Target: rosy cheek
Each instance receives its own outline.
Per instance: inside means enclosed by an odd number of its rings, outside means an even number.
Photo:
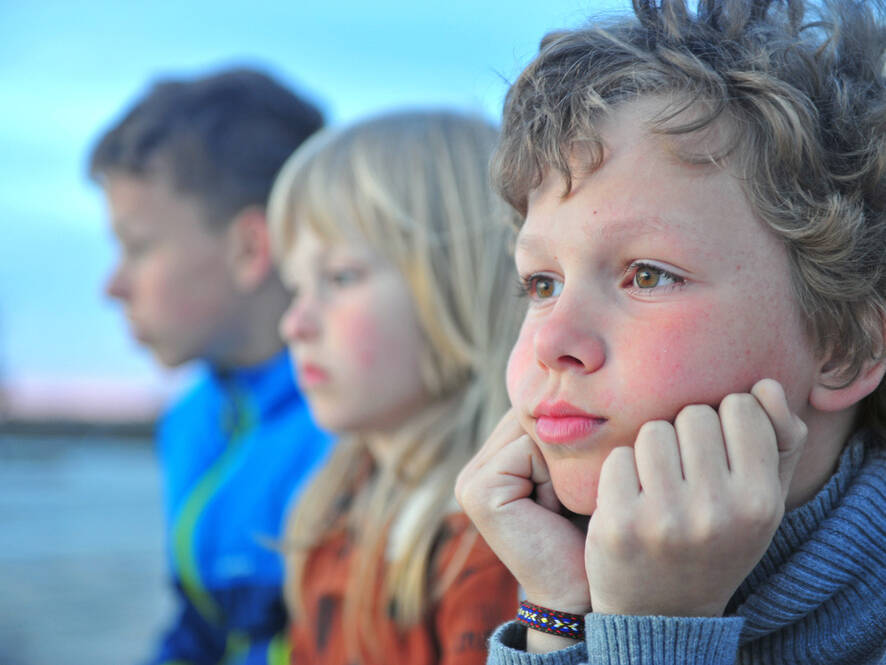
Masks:
[[[509,397],[512,404],[516,407],[523,405],[525,401],[524,395],[527,391],[530,378],[529,370],[535,364],[535,360],[530,336],[521,331],[520,337],[513,348],[509,358],[506,374],[506,383]]]
[[[371,369],[375,367],[390,345],[389,342],[378,328],[376,321],[364,311],[353,310],[340,313],[336,326],[339,332],[337,342],[343,356],[349,356],[358,368]]]
[[[690,312],[684,311],[656,318],[654,329],[647,334],[636,335],[632,344],[625,344],[625,352],[632,365],[632,371],[650,379],[650,387],[665,394],[670,393],[679,388],[697,372],[695,359],[709,341],[702,321]]]
[[[636,344],[627,348],[630,367],[628,372],[635,377],[642,377],[657,406],[648,416],[671,420],[685,404],[704,403],[716,406],[727,393],[749,390],[760,370],[748,355],[747,333],[727,315],[719,314],[701,306],[687,306],[679,310],[656,319],[655,334],[648,338],[636,340]]]

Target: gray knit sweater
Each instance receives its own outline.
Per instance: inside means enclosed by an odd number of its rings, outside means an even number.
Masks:
[[[735,594],[723,618],[647,617],[587,614],[585,643],[547,654],[525,653],[525,628],[514,621],[503,626],[491,637],[488,663],[498,665],[670,665],[722,665],[738,663],[824,665],[877,665],[886,663],[886,448],[870,432],[861,432],[852,439],[842,454],[836,473],[811,501],[786,515],[765,555]]]

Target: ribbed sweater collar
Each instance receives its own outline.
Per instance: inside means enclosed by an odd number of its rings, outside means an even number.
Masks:
[[[739,589],[730,605],[745,619],[740,643],[747,643],[790,627],[791,639],[815,638],[815,625],[836,611],[845,622],[847,613],[857,612],[860,602],[868,606],[874,601],[886,605],[886,452],[872,432],[862,431],[854,436],[841,455],[836,472],[814,498],[786,515],[765,555]]]

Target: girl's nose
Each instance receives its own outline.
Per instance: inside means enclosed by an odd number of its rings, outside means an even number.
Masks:
[[[534,346],[537,361],[542,366],[553,371],[569,371],[583,373],[594,372],[602,366],[605,360],[605,345],[600,333],[593,324],[592,317],[587,316],[587,306],[573,307],[562,297],[541,326],[535,331]]]
[[[281,318],[279,326],[279,334],[284,341],[290,343],[294,342],[305,341],[317,335],[320,329],[318,317],[314,307],[303,297],[297,300],[294,299]]]

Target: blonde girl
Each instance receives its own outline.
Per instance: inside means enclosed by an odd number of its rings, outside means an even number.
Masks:
[[[300,385],[319,424],[342,436],[336,451],[303,496],[290,521],[287,537],[287,594],[292,616],[291,642],[293,663],[483,663],[487,636],[497,624],[513,615],[517,605],[517,585],[457,508],[452,497],[455,477],[508,406],[503,379],[507,355],[520,321],[509,249],[514,219],[488,186],[487,165],[497,139],[496,130],[478,118],[447,112],[393,113],[317,136],[294,155],[284,167],[272,191],[269,209],[273,246],[285,282],[294,298],[279,327],[290,347]]]

